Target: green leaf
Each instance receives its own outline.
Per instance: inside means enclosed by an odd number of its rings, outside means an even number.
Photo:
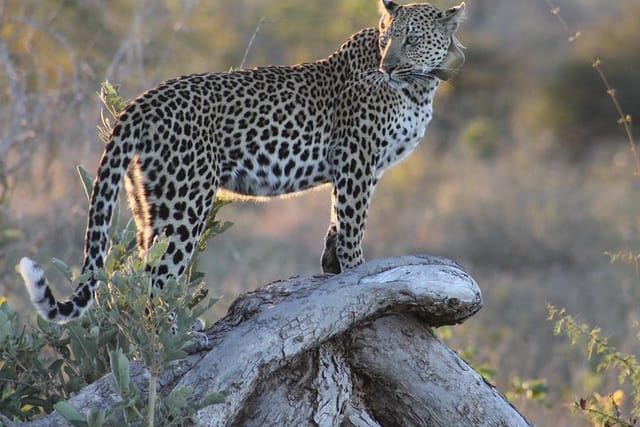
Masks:
[[[119,267],[122,261],[123,256],[126,252],[126,248],[122,245],[118,244],[114,244],[109,251],[105,260],[104,269],[109,273],[113,273],[121,270]]]
[[[223,391],[224,392],[213,392],[204,397],[200,402],[201,408],[204,407],[214,404],[217,404],[224,403],[226,399],[227,393]]]
[[[77,283],[83,283],[88,281],[91,277],[93,273],[91,272],[85,272],[77,277],[76,279]]]
[[[10,338],[13,334],[13,325],[10,324],[9,315],[3,310],[6,304],[2,304],[2,311],[0,311],[0,347],[3,348],[5,347],[5,341],[7,341],[9,336]]]
[[[113,274],[111,278],[111,283],[113,283],[118,289],[122,289],[124,288],[126,283],[126,279],[124,278],[122,273],[120,270],[116,270]]]
[[[127,101],[119,94],[118,89],[114,86],[108,81],[105,81],[101,86],[101,90],[100,95],[101,99],[107,108],[114,117],[127,105]]]
[[[204,279],[205,275],[204,273],[197,271],[193,272],[192,271],[190,278],[189,283],[192,284],[196,285]]]
[[[104,283],[108,282],[109,278],[107,272],[102,269],[101,269],[94,273],[94,275],[95,279],[99,281]]]
[[[61,260],[56,258],[51,258],[51,262],[65,277],[68,281],[72,281],[72,273],[70,268],[65,262]]]
[[[116,350],[109,353],[110,364],[111,370],[114,376],[115,384],[120,394],[123,396],[128,394],[130,390],[130,366],[129,361],[123,353],[119,350]]]
[[[101,408],[92,408],[88,410],[87,418],[88,424],[92,427],[100,427],[104,425],[106,417],[106,413],[105,409]]]
[[[88,427],[85,416],[69,404],[65,402],[59,402],[54,405],[54,409],[64,418],[74,426],[81,427]]]
[[[114,207],[113,207],[110,226],[111,235],[115,234],[120,227],[120,214],[119,216],[120,209],[120,205],[119,198],[116,198]]]
[[[90,201],[93,187],[93,178],[89,172],[82,165],[77,166],[77,170],[80,176],[86,196]]]
[[[165,238],[161,238],[155,242],[148,252],[148,256],[147,261],[150,266],[153,266],[157,264],[166,252],[169,244],[168,240]]]
[[[136,235],[136,224],[134,220],[130,219],[126,226],[120,243],[126,246],[127,246],[135,239]]]

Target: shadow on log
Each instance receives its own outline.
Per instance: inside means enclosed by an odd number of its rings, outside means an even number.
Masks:
[[[226,316],[209,329],[210,349],[183,359],[160,379],[160,394],[186,385],[194,390],[194,400],[213,391],[227,391],[225,403],[205,407],[194,416],[194,424],[205,426],[487,426],[525,426],[530,425],[506,399],[467,364],[433,335],[431,327],[461,323],[482,308],[482,298],[477,284],[458,264],[442,258],[427,256],[406,256],[372,261],[336,276],[299,277],[273,283],[236,299]],[[67,403],[84,412],[91,407],[109,407],[119,400],[107,376],[82,390]],[[143,365],[132,364],[132,379],[144,392],[146,373]],[[29,425],[66,425],[56,412]]]

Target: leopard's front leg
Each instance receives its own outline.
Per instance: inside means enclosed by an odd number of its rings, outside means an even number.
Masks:
[[[360,144],[352,143],[336,148],[333,154],[333,185],[331,215],[331,222],[325,240],[325,245],[321,260],[323,272],[336,274],[360,264],[364,262],[362,245],[369,204],[375,187],[374,168],[375,161],[370,150]]]

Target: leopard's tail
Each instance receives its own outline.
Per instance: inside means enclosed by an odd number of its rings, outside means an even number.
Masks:
[[[93,186],[86,233],[82,274],[95,271],[103,267],[109,241],[109,227],[113,213],[116,208],[117,197],[122,185],[124,175],[133,156],[133,148],[135,144],[130,141],[121,140],[119,135],[127,114],[123,114],[113,131],[110,142],[106,146]],[[40,314],[46,319],[59,323],[64,323],[79,318],[94,304],[94,292],[100,283],[91,273],[85,281],[79,282],[72,296],[67,301],[57,301],[53,294],[42,269],[33,261],[27,258],[22,258],[18,267],[19,271],[23,278],[31,300]]]

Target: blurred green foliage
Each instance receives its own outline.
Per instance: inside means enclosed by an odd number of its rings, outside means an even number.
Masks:
[[[461,142],[471,151],[482,157],[490,157],[495,154],[498,148],[498,140],[499,136],[492,119],[484,117],[478,117],[471,120],[462,131]]]

